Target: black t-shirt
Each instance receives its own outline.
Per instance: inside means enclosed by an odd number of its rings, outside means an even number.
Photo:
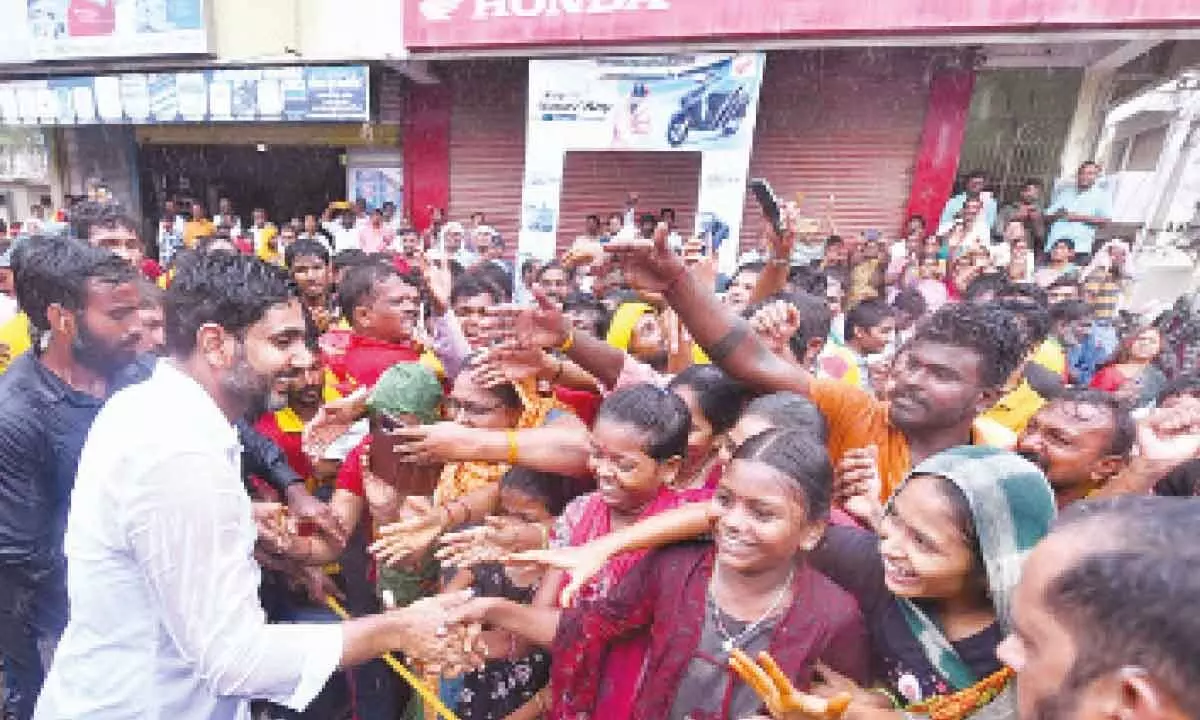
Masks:
[[[885,686],[907,704],[954,691],[926,656],[920,643],[912,632],[898,601],[886,587],[878,537],[872,533],[844,526],[831,526],[826,532],[824,540],[809,556],[812,566],[854,595],[859,603],[871,636],[873,680]],[[997,623],[978,633],[951,644],[977,679],[982,679],[1002,669],[995,650],[1004,637]]]

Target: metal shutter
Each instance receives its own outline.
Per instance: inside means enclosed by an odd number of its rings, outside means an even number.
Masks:
[[[691,231],[699,190],[701,159],[699,152],[643,152],[629,151],[589,152],[575,151],[566,153],[563,188],[560,204],[559,250],[568,246],[584,231],[587,214],[598,214],[603,222],[609,213],[624,211],[626,199],[631,191],[639,195],[638,212],[658,214],[662,208],[675,208],[677,224],[685,236]]]
[[[466,222],[474,211],[484,212],[488,223],[502,233],[511,256],[516,247],[523,176],[528,71],[526,60],[505,60],[449,62],[441,66],[440,72],[452,89],[453,103],[450,133],[450,196],[449,219]]]
[[[784,201],[793,200],[798,191],[806,196],[800,207],[806,215],[825,218],[833,195],[833,218],[839,232],[845,235],[878,228],[887,237],[896,237],[901,227],[927,103],[930,54],[920,51],[894,50],[848,50],[772,52],[768,55],[749,176],[767,178]],[[761,237],[761,212],[748,193],[741,240],[743,249],[757,245]]]

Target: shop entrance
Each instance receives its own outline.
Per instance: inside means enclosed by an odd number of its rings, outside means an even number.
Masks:
[[[683,235],[689,235],[693,227],[699,192],[701,169],[701,152],[589,151],[567,151],[565,156],[560,207],[560,225],[557,239],[560,251],[585,232],[587,215],[598,214],[603,222],[609,213],[623,213],[629,192],[639,195],[638,214],[658,214],[664,208],[673,208],[676,213],[677,225]]]
[[[319,214],[331,201],[344,199],[346,176],[343,164],[345,148],[284,145],[207,145],[147,144],[140,147],[139,169],[141,174],[143,212],[146,218],[159,218],[163,202],[170,197],[202,200],[210,214],[215,213],[218,197],[230,198],[238,215],[248,222],[254,207],[263,207],[274,222],[279,223],[311,213]]]

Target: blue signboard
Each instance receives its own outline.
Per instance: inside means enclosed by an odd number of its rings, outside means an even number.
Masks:
[[[364,122],[370,119],[369,96],[369,68],[362,66],[295,66],[281,67],[82,77],[52,77],[46,79],[0,83],[0,124],[36,125],[145,124],[211,122]]]

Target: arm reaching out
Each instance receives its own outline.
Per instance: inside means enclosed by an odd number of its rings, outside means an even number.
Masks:
[[[619,260],[629,282],[645,290],[663,293],[694,339],[705,351],[713,362],[732,377],[761,392],[791,391],[807,394],[811,377],[810,373],[774,355],[761,340],[752,333],[749,324],[729,311],[708,288],[701,286],[687,271],[681,260],[667,246],[668,226],[660,223],[652,240],[624,240],[610,242],[606,249]]]
[[[581,588],[614,556],[623,552],[653,548],[697,537],[709,531],[713,522],[712,505],[705,502],[685,505],[644,519],[635,524],[608,534],[582,546],[555,550],[538,550],[513,555],[511,562],[536,564],[570,572],[570,582],[563,590],[560,602],[563,607],[570,606]]]

